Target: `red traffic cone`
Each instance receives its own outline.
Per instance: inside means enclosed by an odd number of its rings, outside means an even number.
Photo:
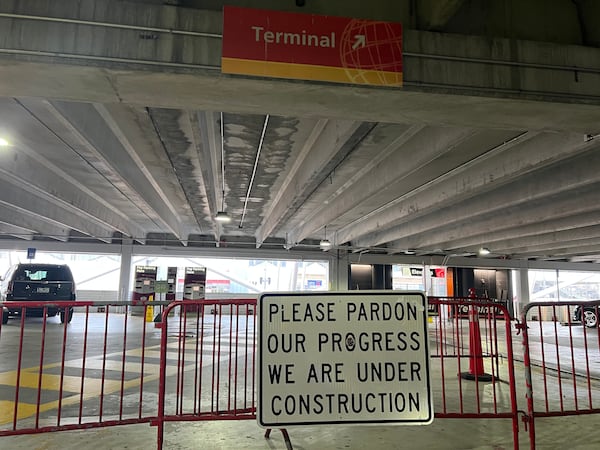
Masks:
[[[493,376],[484,372],[483,353],[481,342],[481,336],[479,322],[479,315],[476,306],[471,306],[469,310],[469,372],[464,372],[460,374],[461,378],[469,380],[488,381],[493,381]]]

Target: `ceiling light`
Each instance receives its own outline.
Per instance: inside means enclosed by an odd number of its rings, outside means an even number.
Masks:
[[[489,255],[491,253],[489,249],[490,248],[485,247],[481,247],[483,248],[480,248],[479,253],[481,255]]]
[[[319,245],[322,250],[325,251],[331,248],[332,244],[331,243],[327,238],[326,226],[324,226],[324,238],[320,241]]]
[[[320,241],[319,245],[322,250],[326,250],[330,248],[331,248],[332,244],[331,243],[328,239],[324,239]]]
[[[229,216],[227,212],[223,211],[218,211],[216,215],[215,220],[222,223],[227,223],[231,221],[231,217]]]
[[[0,147],[4,146],[8,146],[10,145],[8,141],[5,139],[0,137]]]

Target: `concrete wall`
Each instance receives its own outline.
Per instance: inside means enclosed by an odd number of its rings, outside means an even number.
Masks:
[[[598,102],[600,95],[600,53],[599,48],[511,39],[517,37],[546,39],[574,43],[580,40],[575,2],[526,0],[518,2],[476,1],[417,2],[416,7],[435,9],[432,4],[447,6],[435,17],[421,20],[427,27],[464,33],[475,32],[496,37],[468,36],[461,34],[404,30],[404,79],[408,88],[446,90],[450,93],[472,93],[497,96],[513,96],[528,93],[535,99],[551,96],[570,101]],[[0,57],[90,66],[171,72],[206,70],[219,75],[220,68],[222,19],[220,11],[192,9],[146,3],[109,0],[88,0],[52,2],[37,0],[5,0],[0,3]],[[372,18],[385,17],[389,20],[400,19],[415,12],[406,7],[409,2],[376,2],[368,10]],[[296,8],[293,2],[232,2],[239,4],[261,6],[288,5],[287,9],[331,13],[334,2],[316,2],[308,0],[304,8]],[[360,2],[349,1],[342,11],[360,17]],[[82,89],[95,89],[89,77],[89,87],[84,83]],[[72,93],[78,85],[68,85]],[[584,2],[587,8],[595,7]]]
[[[47,52],[50,57],[57,53],[63,54],[63,59],[71,57],[71,62],[77,62],[77,57],[84,54],[91,63],[90,57],[117,58],[124,63],[131,59],[139,62],[184,63],[191,65],[214,64],[220,60],[220,35],[222,27],[222,16],[219,12],[194,10],[121,1],[96,1],[92,0],[51,2],[26,0],[13,1],[5,0],[0,3],[0,13],[28,16],[17,19],[0,16],[0,48],[28,50],[33,58],[37,52]],[[198,36],[197,32],[203,32],[204,36]],[[215,39],[207,36],[214,33]],[[178,30],[174,34],[168,30]],[[48,18],[61,19],[57,21]]]
[[[119,23],[142,26],[152,26],[188,30],[202,29],[208,32],[220,33],[222,23],[220,13],[224,4],[266,9],[391,21],[404,23],[405,29],[441,32],[577,45],[600,46],[600,28],[596,25],[600,14],[600,2],[593,0],[400,0],[393,1],[381,0],[347,0],[342,3],[329,0],[303,0],[304,6],[298,7],[296,0],[177,0],[163,1],[143,0],[123,1],[119,0],[103,1],[90,0],[50,2],[43,0],[3,0],[0,5],[1,12]],[[128,47],[132,53],[144,52],[151,46],[156,53],[156,57],[162,59],[174,44],[183,53],[193,53],[201,49],[190,47],[185,38],[164,39],[163,35],[157,45],[152,45],[152,33],[140,41],[138,35],[125,32],[112,45]],[[74,49],[87,44],[91,35],[80,29],[72,28],[78,31],[62,42],[65,47]],[[42,36],[39,32],[31,34],[29,29],[20,28],[13,30],[12,36],[34,41]],[[102,43],[102,36],[96,36],[95,45]],[[53,25],[48,23],[46,28],[51,29]]]
[[[596,26],[600,13],[600,3],[596,0],[420,0],[373,0],[366,2],[362,0],[347,0],[342,3],[328,0],[232,0],[171,0],[166,3],[193,8],[221,11],[223,4],[287,11],[402,22],[406,28],[427,31],[435,31],[492,37],[501,37],[569,44],[600,46],[600,27]]]

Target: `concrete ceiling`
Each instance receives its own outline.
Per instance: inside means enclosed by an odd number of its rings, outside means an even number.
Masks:
[[[492,77],[485,66],[474,76],[469,60],[456,70],[448,70],[434,57],[428,67],[411,45],[446,45],[447,53],[461,41],[407,33],[406,89],[379,89],[229,77],[205,67],[188,72],[170,67],[145,70],[124,65],[56,63],[40,56],[3,54],[0,61],[0,134],[10,145],[0,147],[0,239],[111,243],[126,238],[141,244],[200,247],[318,250],[320,239],[329,238],[335,249],[358,253],[476,257],[483,246],[497,259],[591,262],[600,262],[600,110],[597,92],[600,67],[592,67],[573,82],[571,73],[559,68],[569,82],[563,94],[550,83],[558,76],[550,72],[544,94],[526,70],[541,70],[539,65],[520,69],[520,92],[493,87],[483,96],[469,77],[498,84],[517,79],[514,66],[504,64]],[[233,219],[228,225],[215,222],[215,214],[223,208]],[[452,77],[459,77],[470,91],[452,92]],[[481,48],[502,52],[502,46],[481,41]],[[444,84],[427,80],[438,73],[448,77]],[[528,51],[534,59],[540,52],[532,47]]]
[[[583,261],[600,261],[600,138],[585,137],[579,132],[476,127],[317,118],[288,115],[180,109],[42,99],[41,98],[0,98],[0,117],[4,130],[10,130],[10,144],[0,151],[0,232],[3,238],[48,239],[63,241],[99,240],[107,243],[125,235],[141,243],[171,245],[317,249],[319,240],[326,237],[338,248],[379,253],[476,256],[480,247],[488,247],[495,258]],[[224,226],[215,221],[216,212],[224,208],[234,220]]]

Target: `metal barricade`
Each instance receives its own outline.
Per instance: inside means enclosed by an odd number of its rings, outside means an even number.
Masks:
[[[435,419],[447,418],[462,419],[507,419],[511,421],[514,448],[518,450],[519,414],[517,404],[512,337],[510,315],[504,304],[486,299],[460,297],[429,297],[430,323],[429,327],[432,376],[435,404]]]
[[[134,317],[130,312],[130,304],[123,302],[5,302],[3,307],[8,307],[18,315],[0,327],[0,345],[5,353],[12,356],[3,359],[0,389],[3,406],[0,418],[0,436],[78,429],[138,423],[149,423],[157,414],[158,407],[157,396],[160,371],[160,330],[154,331],[147,319],[151,316],[152,304],[143,305],[145,313],[142,317]],[[58,318],[64,314],[68,317],[71,307],[75,310],[70,324]],[[134,409],[126,406],[133,403],[140,406]]]
[[[545,418],[595,414],[600,413],[600,370],[597,363],[600,358],[600,331],[597,318],[600,307],[600,300],[585,303],[570,301],[530,303],[525,307],[522,314],[523,348],[526,382],[527,412],[526,421],[530,435],[531,450],[536,448],[536,418]]]
[[[175,302],[165,309],[164,316],[172,314],[176,317],[163,324],[160,385],[159,394],[158,417],[153,423],[158,426],[158,449],[162,448],[165,422],[171,421],[256,419],[256,382],[255,378],[256,350],[256,299],[242,300],[208,300],[188,302]],[[178,338],[170,342],[171,337]]]
[[[12,303],[12,307],[22,307],[22,316],[0,327],[0,348],[14,356],[9,369],[0,373],[3,406],[0,418],[0,436],[145,423],[157,426],[157,448],[162,448],[166,423],[175,421],[246,420],[256,418],[256,299],[242,300],[202,300],[179,302],[154,302],[143,304],[145,315],[130,314],[131,304],[119,302]],[[430,317],[428,328],[431,353],[431,381],[437,419],[504,419],[512,427],[514,448],[518,448],[518,416],[509,314],[505,306],[482,299],[429,297]],[[62,324],[58,317],[24,318],[28,308],[56,308],[66,311],[73,306],[76,310],[70,325]],[[153,306],[164,306],[163,314],[156,317]],[[289,436],[282,430],[287,448],[291,448]]]

